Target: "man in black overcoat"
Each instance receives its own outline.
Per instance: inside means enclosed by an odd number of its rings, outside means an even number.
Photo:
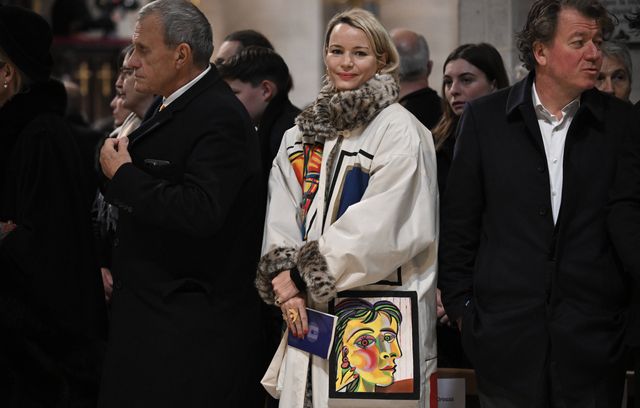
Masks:
[[[623,336],[625,311],[629,298],[627,278],[618,266],[606,229],[606,205],[616,169],[617,152],[624,137],[637,129],[632,126],[629,105],[593,89],[602,59],[599,44],[613,26],[604,8],[596,0],[538,0],[532,5],[525,28],[517,37],[522,59],[532,72],[524,81],[468,104],[461,119],[455,153],[443,202],[439,259],[440,271],[439,281],[446,311],[461,327],[463,345],[476,370],[480,400],[484,407],[619,407],[624,383]]]
[[[126,138],[106,140],[101,150],[100,163],[108,182],[104,198],[120,210],[112,266],[114,285],[112,300],[112,322],[99,403],[99,407],[260,407],[259,365],[255,354],[261,343],[258,317],[259,305],[253,284],[255,265],[258,257],[265,200],[264,184],[261,180],[259,144],[246,111],[209,62],[213,49],[211,28],[205,16],[190,2],[183,0],[159,0],[148,4],[140,10],[133,37],[134,51],[128,63],[135,71],[135,90],[164,97],[160,110]]]

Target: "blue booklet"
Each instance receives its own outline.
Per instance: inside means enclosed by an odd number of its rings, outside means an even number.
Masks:
[[[312,309],[306,308],[308,320],[309,331],[307,335],[302,339],[293,336],[290,331],[288,335],[288,345],[319,356],[325,360],[329,357],[333,343],[337,317],[335,316]]]

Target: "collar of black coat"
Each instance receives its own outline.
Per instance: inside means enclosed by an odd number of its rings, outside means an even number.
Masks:
[[[130,145],[138,141],[150,132],[172,118],[174,114],[185,109],[190,104],[193,99],[197,97],[212,86],[217,82],[222,80],[215,66],[211,63],[211,70],[195,84],[191,87],[182,95],[161,111],[156,112],[151,116],[143,121],[139,128],[137,129],[128,136]]]
[[[533,110],[532,93],[532,88],[535,75],[535,71],[531,71],[526,78],[515,84],[511,87],[507,101],[506,112],[508,117],[518,112],[518,107],[523,106],[529,106]],[[606,96],[595,88],[583,92],[580,99],[580,107],[577,113],[588,112],[598,121],[603,121],[604,117],[604,109]]]
[[[270,129],[273,124],[279,117],[285,109],[290,108],[297,109],[291,102],[289,98],[287,93],[283,92],[278,92],[269,102],[264,112],[258,127],[259,130],[266,129]]]

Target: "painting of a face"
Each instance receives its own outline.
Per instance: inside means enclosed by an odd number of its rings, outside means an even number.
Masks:
[[[384,313],[380,313],[374,321],[367,323],[354,319],[348,322],[345,329],[343,340],[343,354],[346,349],[346,356],[351,366],[359,376],[360,382],[355,392],[372,392],[375,386],[386,386],[393,383],[396,369],[396,361],[402,354],[397,338],[398,332],[398,322]]]
[[[329,362],[330,377],[329,396],[334,399],[372,399],[370,398],[420,400],[420,369],[418,333],[418,309],[416,292],[408,291],[344,291],[329,305],[329,313],[337,316],[334,341]]]

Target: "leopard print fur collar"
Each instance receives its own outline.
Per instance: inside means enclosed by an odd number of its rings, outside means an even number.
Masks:
[[[379,112],[388,106],[397,101],[399,93],[399,86],[397,81],[391,74],[377,74],[357,89],[338,92],[331,83],[326,80],[324,85],[314,103],[305,109],[296,119],[296,124],[301,131],[303,143],[313,143],[317,142],[324,143],[325,139],[331,139],[337,136],[339,131],[354,129],[367,124],[376,117]]]

